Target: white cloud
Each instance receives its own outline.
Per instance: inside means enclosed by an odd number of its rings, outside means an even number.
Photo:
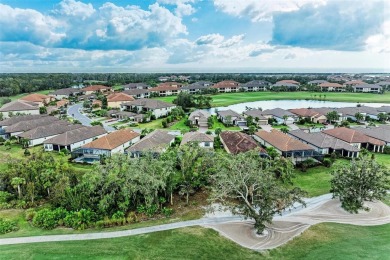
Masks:
[[[91,4],[86,4],[72,0],[65,0],[58,5],[51,15],[44,15],[36,10],[12,8],[6,5],[0,5],[0,41],[26,41],[46,47],[55,47],[91,50],[108,50],[115,49],[132,50],[162,46],[168,41],[182,34],[187,34],[187,28],[182,22],[181,17],[172,13],[166,8],[156,3],[149,6],[147,11],[137,6],[120,7],[112,3],[107,3],[95,10]]]
[[[383,23],[381,32],[380,34],[376,34],[368,37],[365,43],[366,43],[366,49],[370,51],[380,53],[384,52],[386,53],[390,53],[390,20]]]
[[[241,43],[244,38],[244,34],[240,34],[242,35],[236,35],[227,40],[223,43],[222,42],[221,47],[230,47],[237,44]]]
[[[175,11],[176,15],[180,16],[188,16],[196,12],[195,8],[191,5],[189,4],[179,3],[176,8]]]
[[[85,4],[81,2],[73,0],[65,0],[61,2],[60,2],[57,9],[53,12],[61,15],[72,16],[83,18],[81,19],[84,20],[94,14],[95,12],[96,11],[91,3],[87,4]]]
[[[219,44],[223,42],[224,38],[225,37],[220,34],[210,34],[199,37],[195,42],[195,43],[199,45],[214,44]]]
[[[228,14],[238,17],[248,17],[254,22],[266,20],[270,20],[273,14],[277,12],[290,12],[298,10],[303,6],[309,4],[313,5],[318,6],[325,4],[327,2],[324,0],[247,0],[243,1],[221,0],[214,0],[214,5],[220,10]]]
[[[0,4],[0,40],[13,41],[27,41],[38,44],[41,43],[47,45],[53,44],[62,40],[65,36],[65,34],[56,30],[61,26],[61,22],[49,16],[44,15],[32,9],[25,9],[13,8],[7,5]]]

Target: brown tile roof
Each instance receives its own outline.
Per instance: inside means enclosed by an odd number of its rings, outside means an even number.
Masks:
[[[342,127],[338,127],[340,128],[329,129],[322,132],[329,135],[330,135],[336,138],[340,139],[349,143],[368,143],[381,146],[386,144],[384,142],[366,135],[358,131],[348,128]]]
[[[166,82],[158,84],[157,88],[158,87],[175,87],[180,88],[184,85],[182,83],[174,82]]]
[[[334,83],[324,82],[326,83],[322,83],[318,86],[320,87],[324,87],[327,88],[329,87],[337,88],[341,88],[345,87],[338,83]]]
[[[289,151],[304,150],[313,150],[313,148],[294,138],[275,129],[273,129],[269,132],[262,130],[254,134],[266,142],[270,144],[279,150],[285,152]]]
[[[39,105],[33,102],[21,100],[17,100],[9,103],[4,104],[0,109],[0,112],[9,112],[18,111],[35,110],[39,110]]]
[[[69,101],[65,99],[59,101],[57,101],[56,104],[57,107],[62,107],[69,103]]]
[[[221,142],[222,142],[225,148],[228,152],[232,154],[236,154],[249,151],[254,149],[258,149],[261,150],[260,146],[259,146],[253,138],[248,135],[247,134],[235,131],[223,131],[220,135]]]
[[[124,144],[129,142],[140,135],[140,134],[133,131],[134,130],[127,129],[123,129],[111,133],[102,137],[99,138],[83,146],[83,148],[89,148],[107,150],[112,150]]]
[[[107,96],[107,100],[108,102],[112,102],[129,101],[134,101],[135,99],[130,95],[124,93],[118,92],[120,93],[114,93]]]
[[[185,133],[181,142],[181,145],[188,144],[186,143],[193,142],[212,142],[214,141],[214,137],[212,135],[204,134],[206,133],[194,132],[189,132]]]
[[[92,102],[92,106],[97,105],[100,107],[102,106],[102,101],[100,100],[95,100]]]
[[[224,88],[239,87],[240,85],[240,83],[235,81],[229,80],[224,80],[226,81],[221,81],[217,83],[213,86],[211,87],[214,88]]]
[[[268,119],[264,116],[263,115],[263,111],[258,109],[250,109],[252,110],[248,110],[243,113],[248,116],[252,116],[254,118],[252,119],[259,118],[259,120],[266,120]]]
[[[294,84],[299,85],[300,83],[294,80],[282,80],[275,83],[278,84],[286,84],[284,83],[290,84]]]
[[[366,135],[383,141],[387,143],[390,143],[390,126],[386,125],[386,126],[381,125],[383,126],[375,127],[367,127],[369,128],[357,127],[353,129],[357,131],[358,131]]]
[[[86,91],[94,91],[107,90],[111,90],[111,87],[106,86],[102,85],[93,85],[85,87],[81,90],[85,92]]]
[[[33,102],[44,102],[45,100],[50,98],[51,97],[43,94],[33,93],[34,94],[30,94],[19,99],[26,101]]]
[[[66,132],[49,139],[44,142],[44,144],[55,144],[65,146],[75,143],[102,135],[106,133],[106,131],[103,127],[99,126],[95,126],[89,127],[85,126],[80,128],[69,131]]]
[[[304,117],[317,117],[323,115],[318,112],[312,109],[304,108],[299,108],[295,109],[289,109],[290,112],[299,116]]]

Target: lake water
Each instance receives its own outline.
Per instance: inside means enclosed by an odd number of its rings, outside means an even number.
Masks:
[[[263,110],[277,108],[287,109],[300,108],[311,108],[328,107],[332,108],[349,107],[353,107],[359,104],[374,107],[386,106],[390,106],[390,104],[382,103],[370,103],[336,102],[330,101],[308,100],[269,100],[265,101],[246,102],[237,104],[224,107],[220,107],[212,108],[209,111],[214,114],[216,109],[220,111],[230,109],[239,113],[245,112],[246,107],[256,108],[260,108]]]

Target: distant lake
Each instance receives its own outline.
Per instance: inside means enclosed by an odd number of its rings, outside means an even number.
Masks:
[[[351,107],[355,107],[359,104],[373,107],[388,106],[390,104],[382,103],[370,103],[336,102],[330,101],[308,100],[266,100],[268,101],[263,101],[247,102],[236,104],[224,107],[218,107],[209,109],[210,113],[215,113],[215,110],[225,110],[230,109],[239,113],[245,112],[246,107],[256,108],[260,108],[263,110],[277,108],[287,109],[300,108],[311,108],[328,107],[332,108]]]

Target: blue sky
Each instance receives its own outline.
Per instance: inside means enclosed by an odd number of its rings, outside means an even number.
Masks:
[[[390,1],[382,0],[363,1],[359,0],[247,0],[154,0],[119,1],[33,0],[0,0],[0,72],[157,72],[170,71],[185,72],[250,71],[267,72],[271,71],[286,72],[324,71],[345,72],[361,71],[374,72],[390,72]]]

